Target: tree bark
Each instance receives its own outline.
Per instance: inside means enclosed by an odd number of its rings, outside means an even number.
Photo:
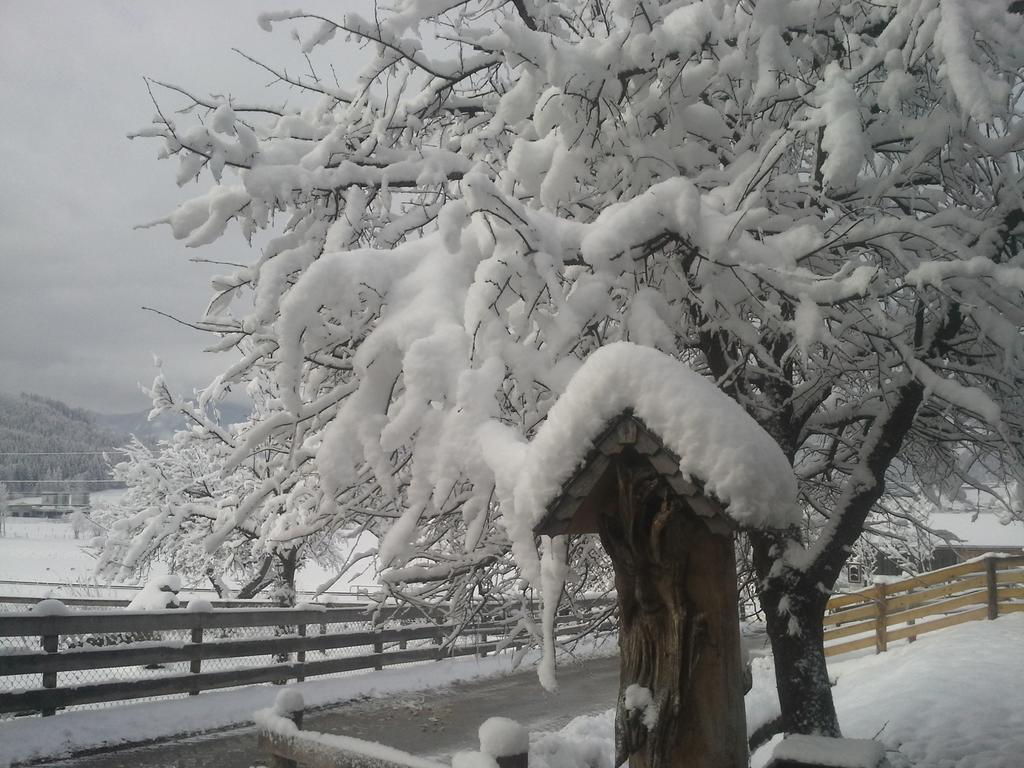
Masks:
[[[666,487],[647,463],[623,454],[618,467],[619,505],[603,509],[599,522],[601,538],[615,568],[620,616],[620,690],[616,720],[616,764],[629,760],[632,768],[662,768],[673,766],[692,768],[739,768],[747,763],[733,540],[731,533],[713,533],[682,499]],[[644,695],[640,688],[649,691],[653,707],[634,706]]]
[[[766,578],[762,581],[763,587],[760,597],[773,654],[781,714],[780,725],[783,732],[840,737],[841,732],[832,696],[823,646],[823,618],[829,595],[816,587],[810,588],[791,580]],[[764,559],[770,549],[763,537],[753,536],[754,540],[755,563]]]

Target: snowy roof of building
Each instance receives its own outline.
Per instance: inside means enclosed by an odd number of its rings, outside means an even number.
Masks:
[[[976,517],[970,512],[932,512],[927,523],[934,531],[951,533],[954,539],[953,543],[975,547],[1024,547],[1024,521],[1016,520],[1004,525],[994,512],[980,511]]]
[[[796,480],[788,460],[774,440],[737,404],[707,379],[673,358],[656,350],[623,342],[603,347],[591,355],[578,370],[530,444],[516,488],[516,513],[524,515],[534,528],[544,522],[551,504],[561,499],[590,459],[596,459],[595,448],[625,414],[657,438],[657,446],[650,453],[670,456],[678,468],[658,468],[661,473],[692,485],[721,503],[731,520],[743,527],[785,527],[799,520]]]

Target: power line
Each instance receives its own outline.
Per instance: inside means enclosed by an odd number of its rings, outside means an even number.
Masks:
[[[109,479],[69,480],[38,480],[30,479],[26,480],[12,479],[6,480],[0,479],[0,483],[8,484],[13,483],[59,483],[70,484],[93,483],[116,483],[120,481]]]
[[[77,451],[55,452],[0,452],[0,456],[52,456],[75,455],[104,455],[110,452],[120,450],[115,447],[106,451]]]

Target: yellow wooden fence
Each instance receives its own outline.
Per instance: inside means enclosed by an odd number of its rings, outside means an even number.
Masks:
[[[836,595],[829,602],[824,621],[825,655],[830,656],[873,647],[877,653],[886,651],[889,644],[901,640],[913,641],[922,634],[974,620],[993,619],[1002,614],[1024,610],[1024,556],[1003,557],[992,555],[891,583],[883,583],[855,592]]]

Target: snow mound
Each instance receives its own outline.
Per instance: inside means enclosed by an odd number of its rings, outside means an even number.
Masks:
[[[63,602],[57,599],[50,598],[44,599],[33,605],[30,612],[34,615],[39,616],[47,616],[68,615],[72,612]]]
[[[784,527],[798,522],[797,487],[792,468],[776,442],[738,405],[708,380],[682,363],[654,349],[620,341],[597,350],[580,366],[529,446],[515,491],[515,515],[528,523],[530,531],[582,462],[610,421],[629,409],[679,458],[681,472],[702,484],[706,493],[722,502],[731,518],[744,527]]]
[[[159,610],[179,607],[178,595],[182,586],[180,577],[172,574],[155,577],[149,580],[127,606],[127,610]]]
[[[481,752],[494,757],[508,757],[528,752],[529,746],[529,735],[527,730],[516,721],[505,717],[492,717],[485,721],[479,728],[479,735]]]
[[[300,690],[294,687],[288,687],[281,691],[276,697],[273,710],[276,715],[284,717],[290,716],[294,713],[303,711],[305,706],[303,696]]]

